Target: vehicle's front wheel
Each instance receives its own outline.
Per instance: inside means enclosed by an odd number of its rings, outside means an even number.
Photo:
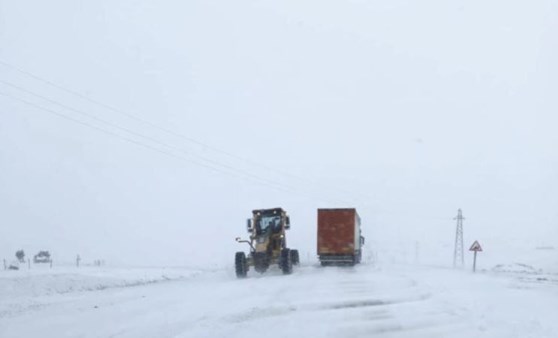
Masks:
[[[291,250],[287,249],[283,249],[281,252],[280,267],[284,275],[285,274],[291,274],[293,265],[291,254]]]
[[[246,256],[244,252],[237,252],[235,255],[235,266],[236,276],[239,278],[246,278],[248,269]]]

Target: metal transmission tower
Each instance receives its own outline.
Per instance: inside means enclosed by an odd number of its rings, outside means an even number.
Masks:
[[[455,267],[464,267],[464,258],[463,235],[463,220],[465,219],[462,214],[462,210],[458,208],[458,216],[453,220],[457,220],[456,235],[455,240],[454,259],[453,263]]]

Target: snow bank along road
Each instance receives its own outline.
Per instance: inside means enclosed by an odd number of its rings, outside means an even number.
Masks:
[[[107,272],[102,277],[111,282],[93,287],[62,289],[63,293],[37,291],[37,286],[53,276],[12,277],[19,272],[0,272],[0,337],[284,337],[522,337],[558,337],[558,275],[523,276],[519,273],[487,272],[474,275],[470,272],[430,267],[408,266],[375,267],[368,264],[352,268],[323,268],[315,266],[300,266],[293,275],[284,276],[278,271],[271,271],[265,275],[250,274],[249,279],[237,280],[231,271],[191,272],[177,273],[157,279],[140,279],[145,282],[119,282]],[[89,283],[91,276],[76,273],[59,275],[80,285]],[[15,292],[14,277],[19,286],[27,290],[25,294]]]

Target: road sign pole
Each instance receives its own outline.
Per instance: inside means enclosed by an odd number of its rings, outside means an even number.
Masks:
[[[477,255],[477,251],[474,251],[474,257],[473,268],[473,272],[476,272],[476,263]]]

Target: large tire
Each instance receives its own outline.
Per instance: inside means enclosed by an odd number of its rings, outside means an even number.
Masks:
[[[285,248],[286,249],[282,249],[280,259],[280,267],[284,275],[285,274],[290,274],[292,273],[292,269],[293,267],[291,254],[290,250]]]
[[[235,255],[235,266],[236,276],[239,278],[246,278],[248,269],[246,256],[244,252],[237,252]]]
[[[300,261],[299,258],[299,254],[298,250],[296,250],[292,249],[291,251],[290,249],[291,254],[291,258],[293,266],[294,265],[299,265]]]

